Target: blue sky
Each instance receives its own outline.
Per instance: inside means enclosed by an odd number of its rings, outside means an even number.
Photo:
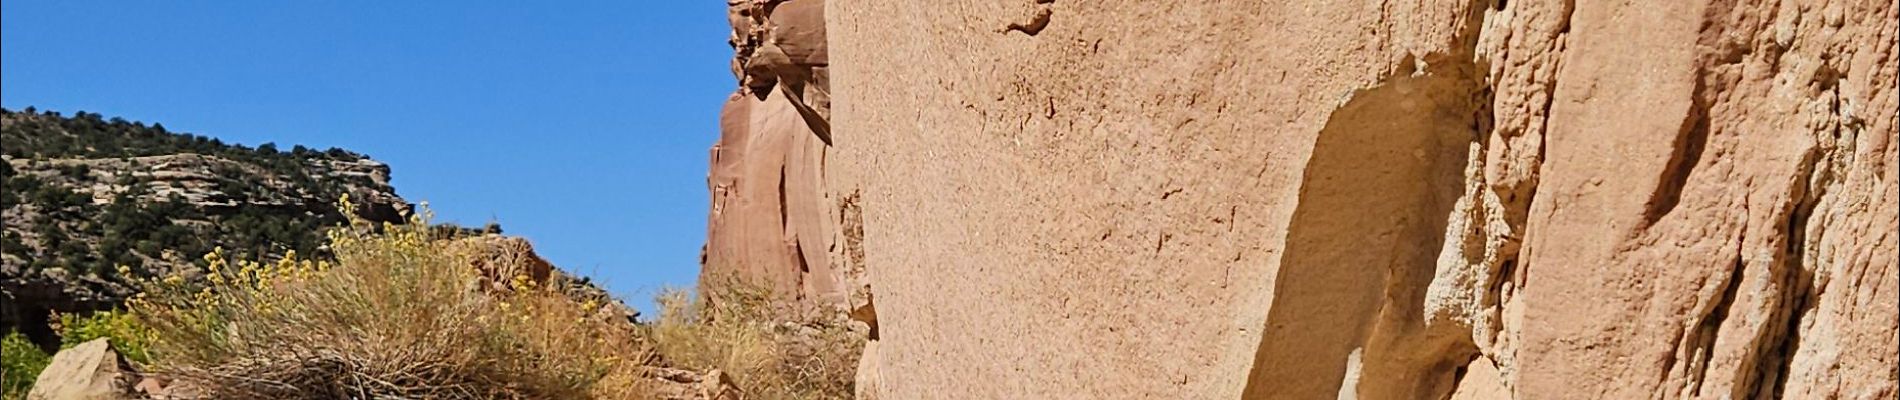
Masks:
[[[497,219],[508,233],[527,237],[556,265],[604,280],[609,288],[651,315],[650,297],[657,288],[693,284],[708,204],[705,183],[708,148],[717,136],[717,111],[733,84],[723,1],[564,1],[559,3],[506,1],[325,1],[319,2],[6,0],[0,8],[0,104],[15,110],[29,106],[70,114],[80,110],[145,122],[250,145],[267,142],[353,149],[390,164],[399,193],[412,201],[429,200],[441,220],[477,225]]]

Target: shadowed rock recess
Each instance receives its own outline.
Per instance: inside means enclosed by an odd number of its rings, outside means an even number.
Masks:
[[[803,303],[838,305],[875,329],[860,363],[859,395],[869,398],[1621,399],[1822,398],[1887,399],[1899,397],[1900,182],[1896,182],[1896,36],[1900,15],[1890,0],[1699,0],[1656,2],[1508,1],[1259,2],[1012,0],[879,1],[737,0],[731,5],[740,89],[727,105],[710,181],[714,199],[705,274],[767,284]]]

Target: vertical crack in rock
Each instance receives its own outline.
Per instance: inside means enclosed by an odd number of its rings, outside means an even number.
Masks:
[[[1713,87],[1711,79],[1720,79],[1712,71],[1721,70],[1741,63],[1748,50],[1725,35],[1730,12],[1736,8],[1736,0],[1717,0],[1708,5],[1704,13],[1697,45],[1702,53],[1698,55],[1699,65],[1694,77],[1690,108],[1671,145],[1673,151],[1645,206],[1644,217],[1647,225],[1653,225],[1677,207],[1681,200],[1682,192],[1694,170],[1700,163],[1709,141],[1712,108],[1721,91],[1728,90],[1734,82],[1715,82]]]
[[[1796,178],[1789,189],[1791,198],[1784,222],[1777,226],[1782,244],[1773,263],[1781,290],[1778,300],[1774,303],[1769,322],[1755,345],[1752,357],[1754,362],[1740,366],[1746,382],[1728,395],[1736,397],[1778,398],[1783,396],[1795,353],[1801,346],[1802,321],[1814,310],[1817,294],[1813,284],[1816,265],[1808,265],[1808,243],[1820,241],[1819,231],[1810,236],[1808,225],[1817,207],[1828,200],[1830,185],[1838,182],[1839,175],[1833,170],[1836,159],[1849,156],[1836,153],[1840,149],[1827,146],[1818,146],[1804,152],[1797,168]],[[1822,135],[1839,135],[1839,108],[1831,103],[1829,108],[1834,124]],[[1834,82],[1823,81],[1823,90],[1828,93],[1835,92]]]
[[[1805,247],[1808,219],[1825,193],[1817,193],[1800,201],[1789,215],[1781,233],[1786,239],[1781,261],[1783,294],[1773,314],[1772,325],[1767,328],[1756,355],[1758,361],[1745,373],[1750,374],[1748,381],[1755,390],[1737,390],[1736,395],[1752,395],[1758,398],[1777,398],[1783,393],[1794,353],[1801,345],[1800,333],[1803,319],[1813,311],[1814,302],[1813,273],[1806,264]],[[1810,170],[1818,166],[1820,157],[1812,157],[1806,165]]]
[[[1697,255],[1732,259],[1727,267],[1709,266],[1696,283],[1680,284],[1682,288],[1672,288],[1668,284],[1650,288],[1656,296],[1672,296],[1668,291],[1687,291],[1685,301],[1697,308],[1686,312],[1685,318],[1673,333],[1674,348],[1666,353],[1655,380],[1659,386],[1649,389],[1655,393],[1669,393],[1686,398],[1693,398],[1722,389],[1723,384],[1732,391],[1745,383],[1717,372],[1711,377],[1711,369],[1720,368],[1716,359],[1732,351],[1734,338],[1723,337],[1732,311],[1747,314],[1748,310],[1735,310],[1737,293],[1742,290],[1760,290],[1760,282],[1744,287],[1744,282],[1752,272],[1747,268],[1751,258],[1745,256],[1747,238],[1721,239],[1736,242],[1737,249],[1725,254],[1701,254]],[[1672,150],[1643,206],[1641,227],[1634,231],[1650,238],[1669,233],[1673,226],[1657,226],[1680,207],[1685,188],[1689,186],[1692,176],[1709,179],[1695,171],[1704,164],[1703,153],[1710,144],[1715,98],[1721,96],[1711,85],[1713,71],[1723,67],[1703,64],[1694,72],[1687,113],[1668,148]],[[1733,162],[1723,155],[1733,151],[1734,132],[1728,126],[1722,126],[1724,141],[1708,164]],[[1706,203],[1694,205],[1672,221],[1681,224],[1709,217]],[[1710,27],[1719,7],[1711,6],[1703,23],[1704,36],[1699,44],[1705,52],[1716,44],[1707,42]],[[1750,210],[1744,207],[1740,212],[1745,218]],[[1718,177],[1723,171],[1708,171]],[[1743,308],[1756,303],[1750,300]],[[1734,228],[1723,227],[1716,232]],[[1648,239],[1652,243],[1663,239]],[[1700,55],[1706,60],[1708,53]]]
[[[787,198],[787,192],[786,188],[787,180],[786,167],[781,165],[774,180],[776,184],[776,191],[778,212],[779,232],[782,232],[791,237],[793,230],[790,225],[790,207]],[[799,254],[797,251],[793,254]]]
[[[1703,152],[1709,141],[1709,101],[1702,95],[1696,95],[1689,113],[1684,121],[1683,127],[1677,134],[1672,146],[1674,150],[1667,165],[1657,183],[1657,187],[1653,190],[1645,211],[1645,221],[1652,225],[1670,212],[1674,210],[1680,201],[1681,193],[1688,180],[1692,170],[1701,162]],[[1701,93],[1707,90],[1699,78],[1694,92]]]
[[[1729,273],[1719,277],[1725,281],[1713,307],[1700,317],[1700,322],[1685,342],[1695,347],[1688,368],[1695,373],[1691,381],[1690,391],[1699,397],[1701,394],[1701,384],[1706,378],[1709,358],[1715,351],[1715,341],[1735,302],[1738,291],[1742,290],[1742,285],[1744,270],[1744,262],[1738,253]],[[1664,367],[1664,372],[1671,369]]]
[[[860,191],[854,189],[843,196],[838,203],[838,215],[842,246],[840,261],[844,263],[844,267],[839,269],[846,271],[847,276],[865,277],[867,281],[865,266],[864,231]],[[868,325],[870,338],[874,340],[878,337],[878,326],[874,301],[868,286],[859,285],[851,288],[849,303],[849,313],[852,318]]]
[[[1761,188],[1780,199],[1765,210],[1768,219],[1787,222],[1765,226],[1750,223],[1737,233],[1734,267],[1710,277],[1720,289],[1709,297],[1698,296],[1692,300],[1714,304],[1680,341],[1673,357],[1688,362],[1680,368],[1663,368],[1665,388],[1680,388],[1683,396],[1736,398],[1769,395],[1779,384],[1783,348],[1798,346],[1798,332],[1789,332],[1789,326],[1799,327],[1811,275],[1804,262],[1805,223],[1826,186],[1813,183],[1831,174],[1821,161],[1832,157],[1825,148],[1811,144],[1794,145],[1792,176],[1765,175],[1763,179],[1788,179],[1788,186]],[[1753,105],[1733,101],[1738,92],[1745,97],[1762,90],[1737,72],[1748,69],[1778,69],[1786,49],[1761,32],[1780,12],[1774,5],[1719,0],[1709,5],[1700,26],[1698,61],[1685,135],[1680,136],[1657,193],[1645,205],[1645,222],[1653,226],[1677,207],[1690,176],[1715,134],[1724,138],[1716,154],[1724,163],[1748,159],[1739,147],[1760,128],[1737,115],[1754,109]],[[1763,219],[1752,214],[1746,199],[1739,214],[1746,220]],[[1757,190],[1745,185],[1725,196],[1744,196]],[[1825,143],[1825,138],[1813,137],[1814,143]],[[1822,93],[1833,93],[1824,82]],[[1765,257],[1750,254],[1768,251]],[[1768,229],[1747,229],[1752,225]],[[1775,242],[1771,250],[1762,247]]]
[[[1474,195],[1472,208],[1496,211],[1482,213],[1484,223],[1464,233],[1485,244],[1480,257],[1465,255],[1467,269],[1477,269],[1475,309],[1469,315],[1473,343],[1482,355],[1471,362],[1484,364],[1473,373],[1489,376],[1460,377],[1453,391],[1467,398],[1483,393],[1510,396],[1516,365],[1515,323],[1506,309],[1524,285],[1531,266],[1524,263],[1527,221],[1532,204],[1536,201],[1545,151],[1545,136],[1555,99],[1556,77],[1564,63],[1567,39],[1576,7],[1572,0],[1506,2],[1497,0],[1493,9],[1510,16],[1481,32],[1479,58],[1491,67],[1487,77],[1492,95],[1489,107],[1495,125],[1481,147],[1481,175],[1469,179],[1481,181],[1490,190]],[[1455,281],[1441,276],[1433,286]],[[1441,260],[1441,269],[1460,269],[1456,266],[1446,266]],[[1467,378],[1477,385],[1466,386]]]

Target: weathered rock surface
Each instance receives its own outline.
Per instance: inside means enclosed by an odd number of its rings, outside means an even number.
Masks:
[[[827,180],[827,153],[831,151],[829,75],[824,0],[733,0],[728,3],[733,32],[730,42],[736,51],[732,67],[739,84],[721,112],[721,138],[713,148],[708,183],[713,198],[701,278],[715,301],[720,287],[737,285],[766,290],[805,306],[845,308],[868,312],[869,293],[862,280],[862,251],[856,244],[854,194],[832,189]]]
[[[1900,297],[1900,178],[1896,178],[1896,5],[1886,0],[1704,0],[1650,3],[1543,1],[1245,2],[1010,0],[885,1],[835,0],[825,11],[830,99],[824,134],[797,123],[794,95],[739,96],[728,106],[725,135],[715,152],[713,229],[707,272],[744,269],[804,291],[838,290],[837,249],[859,247],[875,306],[876,346],[863,360],[879,398],[1896,398]],[[819,171],[796,164],[816,148]],[[804,236],[802,218],[816,217],[815,237]],[[795,212],[815,198],[822,215]]]
[[[38,377],[27,396],[27,400],[114,400],[131,398],[131,387],[136,376],[122,357],[111,348],[106,338],[100,338],[58,352]]]

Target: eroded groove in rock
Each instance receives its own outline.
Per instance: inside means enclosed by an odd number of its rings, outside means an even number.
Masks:
[[[1441,398],[1452,394],[1508,392],[1509,341],[1503,338],[1503,303],[1508,300],[1508,277],[1517,260],[1518,245],[1541,157],[1542,111],[1548,107],[1547,86],[1553,77],[1557,55],[1542,53],[1536,63],[1523,62],[1492,71],[1482,70],[1493,61],[1479,56],[1503,57],[1508,51],[1487,43],[1488,29],[1535,29],[1544,41],[1530,41],[1533,45],[1559,47],[1568,16],[1567,3],[1527,4],[1531,7],[1546,6],[1544,14],[1513,21],[1507,12],[1499,26],[1487,26],[1495,8],[1490,4],[1475,1],[1466,12],[1466,25],[1449,54],[1432,55],[1422,61],[1427,70],[1403,75],[1450,78],[1454,85],[1430,88],[1434,96],[1465,96],[1460,101],[1441,103],[1462,114],[1439,122],[1468,131],[1462,141],[1444,143],[1459,148],[1463,163],[1428,181],[1443,190],[1435,201],[1451,203],[1447,209],[1413,211],[1418,218],[1439,219],[1426,238],[1409,239],[1428,244],[1435,259],[1395,267],[1383,285],[1376,319],[1356,350],[1360,364],[1346,366],[1346,385],[1337,392],[1364,398]],[[1274,388],[1250,393],[1284,395],[1284,383],[1255,375],[1251,384]],[[1269,330],[1263,340],[1263,355],[1273,347],[1276,314],[1270,314]],[[1498,107],[1510,109],[1509,127],[1498,126]],[[1336,201],[1302,197],[1301,205],[1334,205]],[[1494,84],[1486,75],[1519,74],[1516,78]],[[1294,264],[1282,264],[1280,285],[1290,283],[1285,280]],[[1276,291],[1275,310],[1281,309],[1279,301],[1297,293]],[[1482,363],[1474,378],[1467,366]],[[1294,242],[1289,241],[1289,263],[1293,261]],[[1277,362],[1263,356],[1257,363]],[[1496,98],[1500,89],[1510,97]],[[1464,385],[1491,385],[1471,389]],[[1324,148],[1316,146],[1315,159]],[[1308,164],[1308,174],[1318,165]],[[1348,337],[1335,340],[1354,342]]]
[[[1439,276],[1434,280],[1428,314],[1434,318],[1465,323],[1471,330],[1471,341],[1481,355],[1471,360],[1466,373],[1456,383],[1454,399],[1493,398],[1510,394],[1516,362],[1516,333],[1523,304],[1515,301],[1530,267],[1521,256],[1530,206],[1535,199],[1544,157],[1546,129],[1557,85],[1555,79],[1563,63],[1574,4],[1567,0],[1537,0],[1529,1],[1497,2],[1478,39],[1477,58],[1482,65],[1490,65],[1486,77],[1492,100],[1485,109],[1495,124],[1473,158],[1477,172],[1467,172],[1467,193],[1458,202],[1465,218],[1455,219],[1447,236],[1462,235],[1465,247],[1447,246],[1441,255]]]
[[[1663,170],[1661,178],[1657,179],[1657,186],[1652,192],[1644,215],[1649,223],[1653,223],[1675,209],[1680,201],[1681,193],[1692,170],[1700,161],[1709,138],[1708,106],[1704,104],[1707,100],[1702,96],[1697,96],[1691,110],[1673,144],[1674,151],[1670,156],[1667,168]],[[1700,92],[1705,90],[1699,83],[1695,91]]]
[[[1706,310],[1690,336],[1683,341],[1685,346],[1694,350],[1690,355],[1696,357],[1685,361],[1690,363],[1684,367],[1691,371],[1689,391],[1695,395],[1702,395],[1702,383],[1706,380],[1709,369],[1707,355],[1713,354],[1714,344],[1741,288],[1744,266],[1738,257],[1731,273],[1714,277],[1725,282],[1717,284],[1721,289],[1712,307]],[[1667,367],[1662,370],[1671,370]]]
[[[1819,193],[1803,197],[1789,215],[1780,232],[1785,238],[1782,285],[1788,288],[1772,317],[1773,324],[1764,333],[1755,364],[1738,373],[1750,374],[1749,381],[1756,389],[1735,391],[1735,395],[1768,398],[1779,397],[1785,390],[1789,371],[1793,367],[1792,354],[1800,347],[1802,322],[1813,312],[1814,295],[1812,266],[1806,263],[1806,226],[1817,204],[1827,194]],[[1818,153],[1807,161],[1804,170],[1811,171],[1818,166]]]
[[[1367,398],[1388,398],[1403,393],[1445,393],[1450,387],[1436,378],[1454,373],[1456,365],[1441,365],[1437,358],[1464,358],[1451,348],[1469,339],[1427,331],[1423,307],[1454,200],[1459,199],[1468,153],[1480,132],[1474,108],[1475,81],[1470,63],[1454,57],[1435,57],[1446,66],[1419,75],[1394,77],[1386,83],[1358,92],[1328,118],[1305,168],[1299,203],[1293,215],[1260,349],[1246,398],[1308,398],[1355,392]],[[1360,365],[1348,365],[1348,355],[1356,353]],[[1348,377],[1359,386],[1340,387]],[[1359,371],[1356,377],[1346,376],[1348,369]]]

